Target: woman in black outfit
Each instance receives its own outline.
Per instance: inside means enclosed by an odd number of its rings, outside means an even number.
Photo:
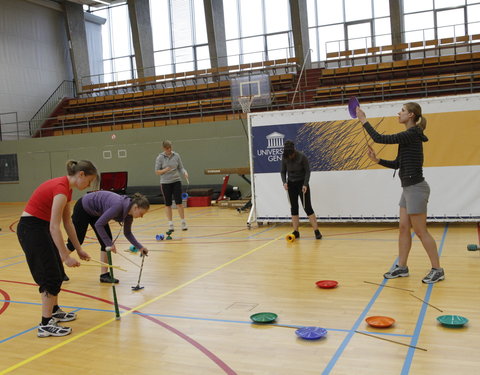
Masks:
[[[378,158],[372,148],[369,147],[368,155],[371,160],[387,168],[398,169],[403,191],[400,199],[399,242],[398,246],[399,250],[398,264],[383,276],[388,279],[409,276],[407,261],[412,244],[411,227],[419,238],[428,255],[432,267],[429,273],[422,279],[422,283],[435,283],[445,279],[444,271],[440,264],[436,243],[427,229],[427,205],[430,192],[430,188],[423,176],[423,142],[429,141],[423,132],[426,127],[426,120],[422,115],[422,110],[419,104],[412,102],[404,104],[398,115],[398,122],[405,125],[406,130],[396,134],[384,135],[378,133],[367,120],[364,111],[357,107],[357,117],[362,122],[365,129],[376,143],[387,144],[398,144],[398,154],[396,159],[391,161]]]
[[[311,205],[311,201],[309,185],[310,171],[309,162],[306,156],[301,152],[296,150],[292,141],[287,140],[284,145],[284,150],[282,160],[281,178],[288,195],[291,207],[292,223],[294,229],[292,233],[296,238],[300,237],[299,230],[299,209],[298,198],[299,198],[313,228],[316,239],[321,239],[322,235],[319,231],[315,213]]]

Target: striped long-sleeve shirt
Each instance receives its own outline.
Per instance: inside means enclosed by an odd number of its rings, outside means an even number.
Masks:
[[[414,126],[402,132],[395,134],[387,135],[379,134],[368,121],[363,126],[376,143],[387,144],[398,144],[398,152],[396,160],[388,160],[380,159],[379,164],[385,167],[395,169],[399,169],[399,175],[402,187],[413,185],[418,183],[424,181],[423,172],[423,163],[424,159],[423,148],[423,142],[427,142],[428,138],[424,134],[422,129],[418,126]]]

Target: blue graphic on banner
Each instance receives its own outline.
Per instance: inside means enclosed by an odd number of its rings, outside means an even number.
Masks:
[[[311,171],[326,171],[357,170],[365,168],[370,162],[366,157],[367,149],[366,135],[362,135],[363,128],[357,120],[347,120],[343,121],[331,121],[288,124],[252,127],[253,146],[254,173],[280,173],[284,143],[287,139],[294,141],[296,149],[303,152],[309,161]]]
[[[252,145],[253,149],[254,173],[279,173],[281,169],[281,163],[283,152],[284,142],[287,140],[291,140],[295,142],[298,129],[305,123],[301,123],[297,124],[279,125],[253,127],[252,130],[253,140]],[[296,145],[297,149],[302,149],[301,145]]]

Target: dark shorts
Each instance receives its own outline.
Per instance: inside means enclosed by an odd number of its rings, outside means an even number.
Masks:
[[[97,232],[95,225],[99,217],[89,215],[83,207],[82,198],[80,198],[75,204],[72,216],[72,221],[74,225],[77,235],[80,244],[83,244],[89,224],[94,231],[99,242],[101,247],[101,251],[106,251],[106,246]],[[113,237],[108,223],[104,227],[106,232],[110,239],[114,238]],[[75,250],[73,244],[69,239],[67,244],[67,248],[71,251]]]
[[[56,247],[51,236],[49,227],[50,223],[35,217],[21,217],[17,227],[17,236],[21,246],[25,254],[29,268],[34,280],[39,286],[39,292],[55,296],[59,294],[65,273],[58,249]]]
[[[165,201],[165,205],[167,206],[171,206],[172,204],[172,200],[174,200],[177,206],[182,204],[182,188],[181,183],[182,182],[178,181],[177,182],[166,184],[161,184],[162,193],[163,193]]]

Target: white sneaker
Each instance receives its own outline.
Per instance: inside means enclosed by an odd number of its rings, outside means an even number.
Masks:
[[[51,318],[47,325],[45,325],[39,324],[37,332],[37,336],[43,338],[43,337],[54,336],[65,336],[71,333],[72,329],[68,327],[61,326],[57,324],[57,320],[55,318]]]
[[[182,227],[182,231],[184,231],[188,230],[188,227],[186,222],[184,221],[183,220],[181,225]]]
[[[172,232],[174,231],[174,227],[173,223],[170,223],[168,226],[168,230]]]

